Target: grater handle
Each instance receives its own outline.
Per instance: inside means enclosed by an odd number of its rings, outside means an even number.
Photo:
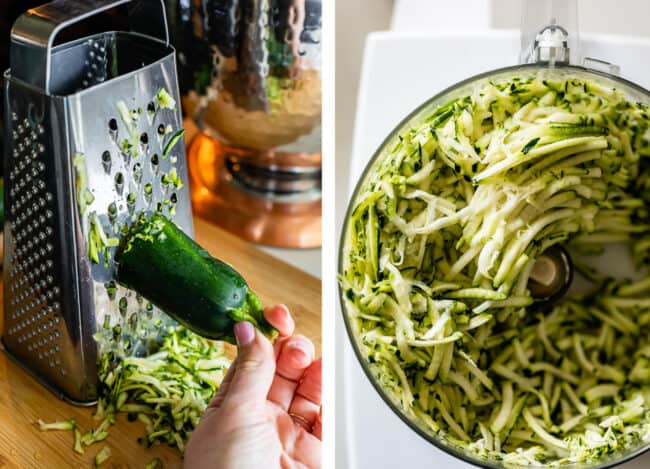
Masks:
[[[162,39],[168,47],[169,37],[165,12],[164,0],[55,0],[42,6],[30,9],[19,17],[14,24],[11,33],[10,62],[12,76],[43,90],[49,95],[49,89],[52,46],[58,33],[69,26],[95,15],[124,4],[133,3],[128,12],[132,30]]]

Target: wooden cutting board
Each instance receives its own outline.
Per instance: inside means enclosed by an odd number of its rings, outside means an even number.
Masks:
[[[159,457],[163,462],[165,468],[181,468],[182,462],[178,450],[164,446],[148,448],[137,444],[137,438],[145,434],[140,422],[128,422],[122,414],[105,441],[88,447],[83,456],[72,451],[73,439],[71,432],[40,432],[35,424],[39,418],[45,421],[65,420],[72,418],[84,429],[95,428],[99,423],[91,418],[94,408],[76,407],[61,401],[32,378],[19,366],[9,359],[0,346],[0,468],[40,469],[61,468],[92,468],[94,455],[104,446],[110,446],[112,456],[101,468],[143,468],[153,457]],[[195,239],[213,255],[235,266],[267,305],[283,303],[288,306],[296,320],[297,331],[312,339],[319,354],[321,345],[321,285],[319,280],[278,260],[218,228],[195,218]],[[2,330],[2,314],[0,314],[0,330]]]

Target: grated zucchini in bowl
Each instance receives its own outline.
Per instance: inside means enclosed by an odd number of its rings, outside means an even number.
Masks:
[[[516,465],[592,463],[650,441],[650,239],[650,154],[648,105],[628,101],[624,92],[581,78],[544,79],[535,75],[487,83],[435,110],[417,126],[406,128],[373,164],[350,209],[342,244],[340,283],[349,328],[375,380],[402,413],[428,433],[440,436],[449,444],[481,458]],[[526,285],[536,257],[555,244],[563,244],[586,261],[574,267],[591,285],[550,305],[533,301]],[[638,280],[611,278],[608,272],[595,270],[593,261],[609,245],[624,245],[636,263]]]

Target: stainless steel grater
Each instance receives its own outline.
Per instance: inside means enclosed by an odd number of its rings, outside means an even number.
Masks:
[[[184,141],[174,133],[182,127],[174,50],[169,44],[163,0],[144,0],[132,3],[128,0],[58,0],[23,14],[15,23],[11,37],[11,68],[4,74],[8,141],[5,162],[5,197],[4,342],[6,351],[60,397],[79,404],[92,403],[97,397],[97,357],[111,349],[142,355],[172,320],[134,293],[112,282],[114,247],[108,247],[125,227],[134,222],[140,213],[159,211],[175,220],[187,233],[192,234],[191,208],[188,188],[180,183],[187,180]],[[128,4],[132,32],[107,32],[53,47],[53,41],[60,30],[85,18],[122,4]]]

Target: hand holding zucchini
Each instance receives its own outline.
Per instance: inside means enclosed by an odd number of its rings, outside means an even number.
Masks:
[[[207,338],[223,340],[235,343],[233,332],[234,324],[241,321],[249,321],[267,336],[275,336],[278,332],[263,318],[263,309],[259,298],[249,288],[242,276],[230,266],[213,257],[172,222],[161,215],[142,216],[123,239],[116,255],[116,277],[119,282],[141,294],[187,328]]]

